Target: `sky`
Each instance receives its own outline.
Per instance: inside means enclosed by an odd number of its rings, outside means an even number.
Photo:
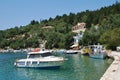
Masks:
[[[30,23],[30,21],[34,20],[41,21],[39,20],[49,19],[50,17],[54,18],[58,15],[62,16],[64,14],[69,14],[70,12],[75,13],[82,12],[80,11],[92,10],[96,10],[101,8],[102,7],[108,6],[113,4],[117,1],[120,1],[120,0],[0,0],[0,30],[3,30],[15,27],[16,26],[24,26]]]

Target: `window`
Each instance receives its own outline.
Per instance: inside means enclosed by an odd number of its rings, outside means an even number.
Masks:
[[[37,64],[37,61],[33,61],[32,64]]]
[[[52,56],[52,53],[44,53],[40,55],[43,57]]]
[[[26,64],[29,65],[30,65],[31,62],[29,61],[28,60]]]
[[[21,61],[22,62],[17,62],[17,64],[21,65],[25,65],[25,62]]]
[[[39,58],[40,56],[40,54],[30,54],[29,58]]]

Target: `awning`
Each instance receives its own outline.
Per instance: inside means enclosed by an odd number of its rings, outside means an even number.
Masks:
[[[77,44],[73,44],[75,45],[70,46],[71,48],[80,46]]]

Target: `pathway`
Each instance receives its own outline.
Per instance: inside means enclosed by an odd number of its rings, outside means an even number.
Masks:
[[[100,80],[120,80],[120,52],[113,51],[107,55],[114,58],[114,59],[113,63],[109,66],[111,67],[109,67],[101,78]]]

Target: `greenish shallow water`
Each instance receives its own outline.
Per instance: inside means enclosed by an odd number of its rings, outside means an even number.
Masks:
[[[109,66],[112,62],[112,60],[108,59],[104,60],[96,59],[89,58],[88,56],[83,56],[79,54],[69,55],[61,55],[64,57],[68,58],[61,67],[62,68],[58,69],[53,70],[55,69],[49,70],[51,69],[46,70],[38,69],[20,68],[16,68],[14,65],[14,61],[17,59],[24,58],[27,56],[24,54],[12,54],[6,53],[8,54],[0,54],[0,80],[99,80],[102,75],[103,75],[105,71]]]

